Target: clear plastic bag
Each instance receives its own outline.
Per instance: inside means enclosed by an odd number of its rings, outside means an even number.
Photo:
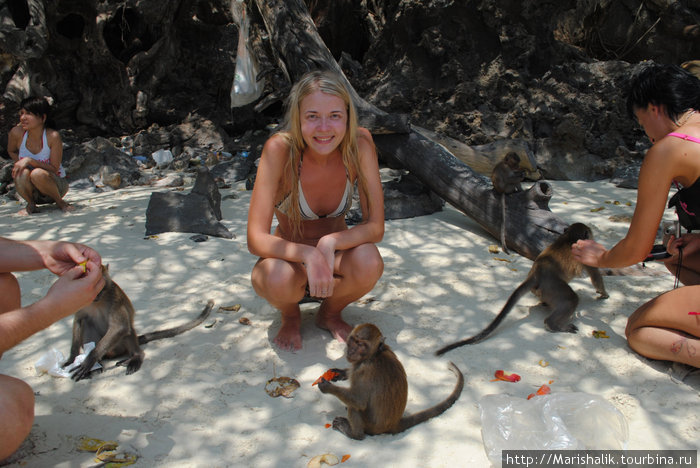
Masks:
[[[231,0],[232,16],[237,20],[239,27],[239,32],[237,52],[235,72],[233,83],[230,95],[231,107],[240,107],[251,103],[258,99],[262,93],[264,86],[264,81],[256,81],[257,71],[257,67],[252,55],[247,47],[249,31],[249,22],[243,0]]]
[[[494,466],[501,467],[501,450],[618,450],[625,449],[629,436],[627,421],[617,408],[599,396],[577,392],[572,393],[555,393],[536,397],[528,400],[507,395],[488,395],[480,400],[482,428],[482,437],[487,455]]]
[[[72,364],[62,367],[66,359],[61,351],[57,350],[56,348],[52,348],[39,358],[35,364],[37,375],[47,373],[54,377],[58,377],[71,378],[71,370],[80,365],[91,351],[95,348],[95,342],[88,342],[83,345],[83,352],[76,356]],[[95,363],[91,370],[102,369],[102,364]]]
[[[157,167],[161,168],[166,166],[173,161],[173,156],[171,151],[166,149],[160,149],[150,154],[156,163]]]

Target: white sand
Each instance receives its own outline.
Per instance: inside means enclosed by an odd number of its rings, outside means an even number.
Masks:
[[[35,374],[34,363],[52,347],[69,354],[72,318],[67,318],[30,338],[2,356],[0,372],[25,379],[36,391],[36,421],[29,439],[19,451],[25,456],[13,466],[94,466],[92,454],[76,450],[81,436],[115,441],[140,455],[136,466],[199,466],[304,467],[312,456],[328,452],[352,457],[340,466],[434,467],[449,466],[489,466],[482,439],[478,401],[485,395],[499,393],[523,398],[551,379],[552,392],[586,392],[604,397],[624,415],[629,425],[629,449],[697,449],[699,380],[693,376],[681,384],[669,377],[670,363],[645,360],[627,348],[624,333],[627,318],[639,305],[673,286],[672,275],[605,277],[610,299],[600,302],[586,277],[571,282],[580,297],[577,335],[547,333],[543,327],[544,309],[528,294],[488,341],[436,358],[432,353],[444,344],[476,333],[492,319],[531,266],[531,261],[517,255],[490,254],[487,247],[498,242],[452,206],[431,216],[387,222],[381,249],[386,271],[366,300],[348,307],[344,317],[353,324],[372,322],[378,325],[406,368],[409,382],[408,412],[418,411],[449,395],[455,381],[446,364],[451,359],[465,373],[466,385],[459,401],[443,415],[395,436],[382,435],[355,441],[323,426],[345,410],[339,401],[310,385],[328,367],[345,367],[344,346],[312,323],[317,304],[303,305],[303,351],[292,354],[270,346],[279,325],[279,315],[253,292],[248,276],[255,260],[246,250],[245,231],[249,195],[240,185],[221,194],[239,197],[222,201],[223,222],[237,237],[232,240],[214,238],[195,244],[187,233],[168,233],[144,240],[145,213],[152,188],[138,187],[99,194],[72,190],[67,198],[79,208],[69,216],[53,210],[27,218],[14,215],[22,206],[11,202],[0,206],[0,235],[16,239],[61,239],[85,243],[97,249],[136,308],[136,328],[141,333],[181,323],[196,315],[210,297],[220,306],[242,304],[239,312],[214,311],[206,324],[175,338],[145,344],[146,359],[140,371],[130,376],[107,360],[107,371],[81,382]],[[628,224],[609,220],[612,215],[632,216],[636,191],[616,188],[608,183],[555,182],[551,209],[567,222],[583,221],[593,226],[596,237],[608,247],[624,235]],[[49,272],[40,271],[19,274],[25,305],[40,298],[56,278]],[[263,387],[275,375],[295,377],[302,384],[292,399],[268,397]],[[523,379],[519,383],[491,382],[497,368],[519,373]],[[607,331],[610,339],[594,339],[591,332],[598,329]],[[240,325],[239,317],[249,317],[253,326]],[[650,265],[650,271],[665,272],[659,265]]]

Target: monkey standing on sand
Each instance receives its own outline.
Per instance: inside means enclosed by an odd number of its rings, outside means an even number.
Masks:
[[[108,267],[103,265],[101,270],[106,284],[92,303],[76,312],[74,317],[71,350],[64,367],[74,361],[84,343],[95,342],[96,346],[79,366],[71,370],[71,378],[77,381],[89,377],[93,366],[105,357],[110,358],[126,355],[128,357],[116,364],[127,366],[127,375],[138,371],[144,359],[144,353],[139,346],[157,339],[173,337],[198,325],[207,317],[214,303],[211,299],[197,318],[181,326],[137,336],[134,327],[134,309],[127,295],[109,276]]]
[[[581,275],[582,269],[586,270],[601,299],[608,297],[601,275],[597,268],[584,265],[574,260],[571,254],[571,245],[581,239],[593,239],[592,233],[589,227],[581,223],[575,223],[567,228],[563,234],[537,256],[526,279],[512,293],[501,311],[491,323],[481,332],[473,337],[450,344],[437,351],[435,355],[441,355],[460,346],[477,343],[485,339],[500,323],[521,298],[529,289],[553,310],[545,320],[545,326],[548,331],[577,333],[577,328],[572,322],[578,302],[578,296],[568,284],[575,277]]]
[[[506,195],[523,190],[521,184],[524,179],[525,172],[520,169],[520,157],[514,152],[508,152],[500,162],[495,165],[491,175],[491,179],[495,192],[500,193],[502,213],[501,234],[501,242],[503,251],[507,254],[509,253],[506,244],[506,238],[505,234],[506,226]]]
[[[354,439],[362,440],[366,434],[372,435],[386,433],[395,434],[441,414],[454,404],[461,394],[464,383],[463,375],[453,363],[449,363],[451,369],[458,378],[456,386],[448,398],[435,406],[409,416],[403,416],[407,400],[407,382],[405,370],[393,351],[384,342],[384,338],[378,328],[372,324],[363,324],[355,327],[348,337],[346,357],[353,367],[344,370],[332,369],[340,374],[332,380],[350,380],[350,387],[341,387],[324,380],[319,383],[320,392],[333,394],[347,406],[347,418],[337,416],[333,422],[333,428]]]

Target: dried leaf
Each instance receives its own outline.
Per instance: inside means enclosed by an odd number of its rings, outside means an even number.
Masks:
[[[492,244],[488,246],[488,252],[492,254],[495,254],[500,252],[500,248],[496,245],[494,244]]]
[[[343,463],[348,460],[351,456],[352,455],[346,454],[344,455],[343,455],[341,459],[341,463]]]
[[[291,398],[294,391],[300,387],[299,382],[295,379],[283,376],[269,379],[265,387],[265,391],[272,397],[282,396],[286,398]]]
[[[326,423],[324,427],[327,428],[327,429],[332,427],[333,426],[329,423]]]
[[[592,330],[592,335],[597,339],[605,338],[609,338],[609,337],[606,332],[607,331],[601,330],[594,330],[593,332]]]
[[[620,214],[614,214],[616,215],[612,215],[607,218],[611,221],[616,222],[623,222],[627,223],[631,222],[632,217],[630,215]]]
[[[219,309],[224,311],[228,311],[237,312],[240,310],[241,306],[241,304],[234,304],[236,305],[226,306],[220,306]]]
[[[77,450],[82,451],[92,452],[96,452],[100,447],[106,444],[112,444],[116,445],[118,443],[114,441],[105,441],[100,439],[87,437],[83,436],[78,442]]]
[[[511,263],[511,260],[498,257],[494,257],[494,261],[495,260],[503,262]]]
[[[248,326],[252,325],[252,322],[246,317],[242,317],[238,320],[240,324],[244,325],[248,325]]]
[[[548,362],[543,359],[542,359],[538,362],[541,367],[545,367],[549,366],[549,362]]]
[[[596,208],[590,209],[590,212],[599,212],[605,209],[605,207],[600,207]]]
[[[134,464],[138,458],[137,454],[121,450],[116,442],[107,442],[100,446],[95,455],[94,461],[102,464],[107,467],[113,468],[117,468]]]

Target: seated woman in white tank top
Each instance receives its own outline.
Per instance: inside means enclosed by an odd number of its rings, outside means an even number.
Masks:
[[[64,212],[72,211],[74,207],[62,199],[68,191],[68,184],[65,178],[65,171],[61,164],[62,160],[62,141],[60,135],[56,130],[44,127],[50,108],[48,101],[42,97],[30,97],[21,102],[19,115],[20,123],[11,130],[8,137],[8,152],[15,163],[12,172],[17,192],[28,204],[19,214],[31,214],[38,211],[36,204],[55,203]]]

